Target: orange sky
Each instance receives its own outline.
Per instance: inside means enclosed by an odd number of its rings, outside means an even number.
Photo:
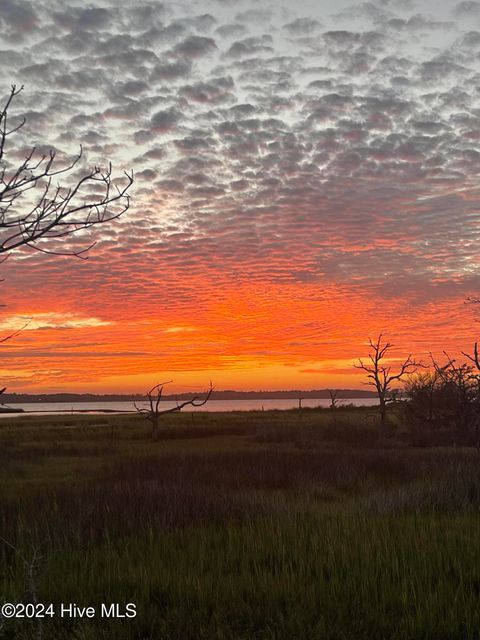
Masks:
[[[4,312],[1,330],[3,335],[31,320],[23,332],[1,346],[3,356],[1,378],[11,391],[140,392],[159,381],[172,379],[171,392],[207,388],[210,379],[218,389],[234,388],[241,390],[341,387],[359,388],[364,378],[352,365],[356,358],[367,354],[366,339],[382,331],[396,347],[392,352],[392,363],[411,352],[427,361],[430,350],[440,357],[444,347],[453,355],[470,348],[475,338],[474,306],[465,304],[462,296],[430,301],[358,291],[355,287],[329,285],[321,282],[299,284],[243,283],[235,286],[210,278],[186,279],[183,289],[165,282],[158,287],[158,297],[147,300],[117,291],[114,284],[103,290],[100,260],[91,255],[87,269],[94,273],[98,267],[97,280],[84,292],[75,288],[68,291],[68,274],[44,289],[44,295],[33,303],[30,296],[35,290],[12,291],[11,278],[7,278],[5,289],[16,301],[14,313]],[[43,265],[38,274],[41,281],[45,272]],[[66,261],[70,275],[75,266]],[[51,263],[64,258],[46,258]]]
[[[15,251],[1,267],[0,337],[29,324],[16,338],[1,344],[0,384],[12,391],[142,392],[160,381],[173,379],[172,391],[207,389],[210,379],[217,389],[272,389],[360,387],[363,379],[352,363],[368,352],[367,341],[382,332],[395,347],[392,364],[411,353],[419,360],[470,350],[478,336],[477,307],[464,302],[480,293],[479,225],[480,181],[480,118],[478,102],[479,39],[471,24],[480,16],[477,2],[435,3],[431,0],[355,3],[345,0],[299,3],[258,1],[175,3],[117,3],[107,0],[98,9],[82,3],[70,6],[40,0],[1,14],[0,45],[6,64],[0,68],[0,96],[6,96],[12,81],[26,86],[12,106],[12,118],[26,116],[26,125],[12,138],[5,157],[14,164],[35,144],[41,154],[54,147],[61,159],[75,156],[81,142],[84,156],[74,172],[76,179],[92,165],[113,162],[113,176],[135,170],[131,207],[123,217],[83,235],[47,241],[48,249],[64,253],[96,241],[86,260],[48,255],[30,250]],[[0,223],[0,247],[8,232]],[[18,205],[28,206],[31,191]],[[57,178],[68,185],[68,174]]]

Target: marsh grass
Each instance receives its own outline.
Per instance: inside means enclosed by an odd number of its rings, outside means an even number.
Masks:
[[[474,449],[411,449],[402,444],[369,439],[372,422],[367,411],[344,412],[335,428],[328,412],[253,412],[245,414],[176,416],[164,423],[163,439],[152,444],[147,427],[136,416],[72,417],[52,420],[27,418],[0,423],[0,476],[0,533],[10,544],[0,544],[0,594],[7,600],[29,600],[24,559],[37,552],[42,558],[35,576],[40,600],[97,606],[100,602],[137,603],[138,617],[127,621],[58,619],[44,621],[44,638],[55,640],[248,640],[477,639],[480,631],[480,458]],[[34,638],[38,628],[28,621],[8,621],[0,634],[5,639]]]

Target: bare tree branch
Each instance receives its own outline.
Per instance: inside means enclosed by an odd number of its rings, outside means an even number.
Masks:
[[[162,397],[164,385],[172,381],[158,383],[147,392],[147,396],[149,404],[149,408],[139,407],[134,401],[134,406],[138,413],[143,414],[145,419],[152,423],[152,438],[154,441],[157,437],[160,416],[171,413],[180,411],[187,406],[199,407],[205,405],[209,399],[214,388],[210,380],[210,385],[205,397],[195,396],[190,399],[180,403],[177,402],[176,406],[168,409],[160,410],[160,404]]]
[[[130,202],[129,190],[133,182],[133,172],[124,172],[124,181],[119,187],[113,180],[111,163],[105,170],[96,166],[69,186],[63,186],[53,181],[56,176],[69,173],[79,162],[83,154],[82,146],[76,157],[68,164],[59,166],[54,150],[39,156],[35,147],[31,148],[24,159],[18,166],[11,168],[11,163],[6,161],[6,145],[9,137],[24,126],[25,120],[12,128],[8,129],[9,109],[13,100],[24,88],[13,85],[3,107],[0,111],[0,255],[21,247],[28,247],[44,253],[59,255],[73,255],[85,260],[85,254],[93,245],[83,249],[64,252],[47,248],[37,243],[65,237],[96,225],[106,223],[119,217],[129,208]]]
[[[478,347],[478,342],[474,342],[474,350],[473,355],[471,355],[465,352],[461,353],[466,357],[475,365],[476,369],[480,371],[480,363]]]
[[[328,389],[328,391],[330,398],[331,403],[329,408],[330,408],[334,424],[335,422],[336,424],[336,411],[338,407],[338,398],[339,390],[337,389]]]
[[[29,318],[22,327],[14,331],[8,335],[3,337],[4,338],[0,338],[0,343],[1,343],[5,342],[21,333],[30,323],[32,319],[30,318]]]
[[[390,342],[384,341],[381,333],[375,343],[370,337],[369,344],[371,351],[368,356],[370,364],[359,359],[358,364],[354,364],[355,368],[360,369],[366,372],[368,381],[363,384],[374,386],[377,392],[379,403],[380,424],[383,429],[386,423],[386,414],[387,404],[391,398],[392,392],[392,383],[399,381],[406,375],[413,373],[420,367],[423,366],[421,362],[416,361],[411,354],[400,364],[399,369],[396,373],[392,373],[392,367],[383,363],[388,353],[393,346]]]

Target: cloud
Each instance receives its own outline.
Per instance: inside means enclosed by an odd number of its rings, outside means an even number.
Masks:
[[[111,12],[104,8],[95,7],[83,9],[75,7],[69,7],[66,11],[53,13],[53,18],[58,25],[66,29],[75,29],[96,30],[105,29],[109,26],[112,16]]]
[[[136,30],[146,30],[151,28],[156,25],[161,25],[161,21],[167,16],[169,12],[167,8],[163,3],[157,1],[153,4],[141,4],[127,8],[127,20],[129,28],[132,28]]]
[[[187,38],[177,45],[174,49],[175,54],[191,58],[198,58],[208,54],[217,48],[214,40],[210,38],[193,35]]]
[[[264,35],[260,37],[250,37],[234,42],[226,52],[226,57],[238,58],[253,55],[257,53],[273,53],[274,50],[272,45],[273,41],[272,37],[269,35]]]
[[[136,96],[146,92],[149,90],[149,85],[145,81],[137,80],[129,80],[118,85],[118,90],[120,94],[125,95],[132,96]]]
[[[92,317],[83,317],[79,314],[67,313],[65,315],[45,312],[47,313],[35,313],[28,317],[24,317],[15,315],[5,317],[0,323],[0,333],[7,333],[19,330],[23,327],[23,331],[53,330],[81,329],[94,327],[109,326],[111,322]]]
[[[225,372],[236,361],[256,367],[267,361],[277,367],[298,362],[297,370],[323,369],[313,352],[333,357],[336,351],[358,352],[366,333],[390,324],[404,342],[425,350],[428,340],[440,347],[445,335],[471,336],[471,323],[454,304],[478,287],[477,236],[480,121],[477,104],[479,34],[475,29],[477,3],[459,3],[449,24],[405,3],[357,3],[332,17],[320,8],[257,8],[201,1],[194,9],[172,2],[139,4],[107,0],[99,6],[81,3],[68,7],[54,0],[14,4],[0,1],[1,95],[7,95],[12,67],[26,85],[11,114],[29,118],[8,158],[14,163],[33,142],[46,151],[51,145],[69,158],[82,142],[85,159],[77,175],[92,165],[111,160],[116,172],[133,167],[136,177],[129,214],[86,237],[58,241],[63,249],[98,240],[86,264],[21,251],[2,267],[2,299],[9,317],[36,316],[43,331],[25,331],[12,347],[12,365],[26,371],[27,350],[38,355],[45,380],[60,368],[53,355],[63,351],[49,334],[62,327],[91,333],[98,347],[82,347],[87,362],[61,366],[71,381],[86,380],[89,358],[97,376],[112,376],[109,353],[122,353],[115,366],[134,372],[214,366]],[[66,317],[70,323],[99,317],[111,325],[62,325]],[[417,326],[437,315],[439,324],[425,334]],[[167,331],[168,327],[199,327],[194,342],[190,331]],[[309,326],[318,317],[325,318],[326,327]],[[161,358],[154,345],[162,344]]]
[[[219,103],[231,100],[234,98],[233,92],[235,87],[234,79],[230,76],[228,77],[214,78],[207,82],[200,82],[182,87],[179,93],[190,100],[200,103]]]
[[[152,130],[156,132],[165,133],[174,130],[176,126],[181,119],[181,114],[177,110],[173,109],[159,111],[152,116],[151,121]]]
[[[179,60],[174,62],[164,63],[155,65],[150,74],[150,81],[156,82],[173,80],[180,78],[186,77],[191,74],[192,64],[187,60]]]
[[[238,24],[228,24],[220,26],[216,29],[215,33],[218,33],[221,37],[226,38],[239,37],[247,33],[247,30],[245,26]]]
[[[378,23],[384,21],[393,15],[390,11],[384,9],[391,3],[387,1],[375,4],[371,2],[360,2],[351,5],[334,15],[334,17],[337,21],[341,20],[350,21],[363,18],[374,23]],[[397,2],[397,6],[401,4],[401,2]],[[378,6],[380,4],[383,6]]]
[[[209,13],[203,14],[192,17],[188,17],[182,18],[179,23],[188,28],[190,28],[200,32],[210,32],[213,28],[217,22],[216,18]]]
[[[290,36],[298,36],[309,35],[318,30],[321,25],[319,21],[315,19],[307,18],[296,18],[296,19],[284,25],[283,28],[287,31]]]
[[[82,28],[86,28],[86,29],[94,27],[96,29],[106,27],[110,21],[110,12],[103,8],[94,7],[82,10],[78,16],[78,25]]]
[[[465,67],[454,62],[448,59],[438,59],[425,62],[420,65],[420,75],[422,80],[428,82],[436,82],[444,80],[447,76],[458,78],[469,74],[469,70]]]
[[[339,47],[343,48],[357,45],[361,40],[361,34],[344,30],[336,30],[334,31],[328,31],[323,34],[323,38],[330,46],[335,47]]]
[[[260,23],[267,22],[272,18],[272,13],[273,13],[271,9],[249,9],[239,13],[235,17],[235,21],[251,24],[256,24]]]
[[[455,16],[462,17],[476,17],[480,16],[480,3],[472,0],[465,0],[459,3],[453,8],[452,12]]]
[[[17,2],[10,0],[0,0],[0,22],[4,24],[4,28],[13,29],[18,33],[27,33],[33,31],[38,25],[38,18],[36,13],[33,8],[32,3],[23,1]]]

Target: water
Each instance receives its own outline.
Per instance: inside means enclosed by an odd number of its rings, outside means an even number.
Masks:
[[[102,413],[102,409],[111,412],[136,412],[135,407],[132,401],[117,402],[37,403],[8,404],[7,407],[22,409],[29,415],[46,415],[69,414],[80,412]],[[267,410],[275,409],[284,410],[298,408],[298,399],[254,399],[240,400],[210,400],[204,405],[198,408],[189,406],[182,411],[200,411],[221,412],[236,411]],[[354,404],[358,406],[372,406],[378,403],[375,398],[338,399],[338,405],[347,404]],[[331,400],[310,398],[302,400],[302,407],[306,408],[321,407],[328,408]],[[161,405],[164,410],[173,407],[177,404],[171,401],[162,401]],[[136,402],[139,407],[148,408],[148,402]],[[10,417],[15,414],[4,414],[0,413],[0,417]]]

